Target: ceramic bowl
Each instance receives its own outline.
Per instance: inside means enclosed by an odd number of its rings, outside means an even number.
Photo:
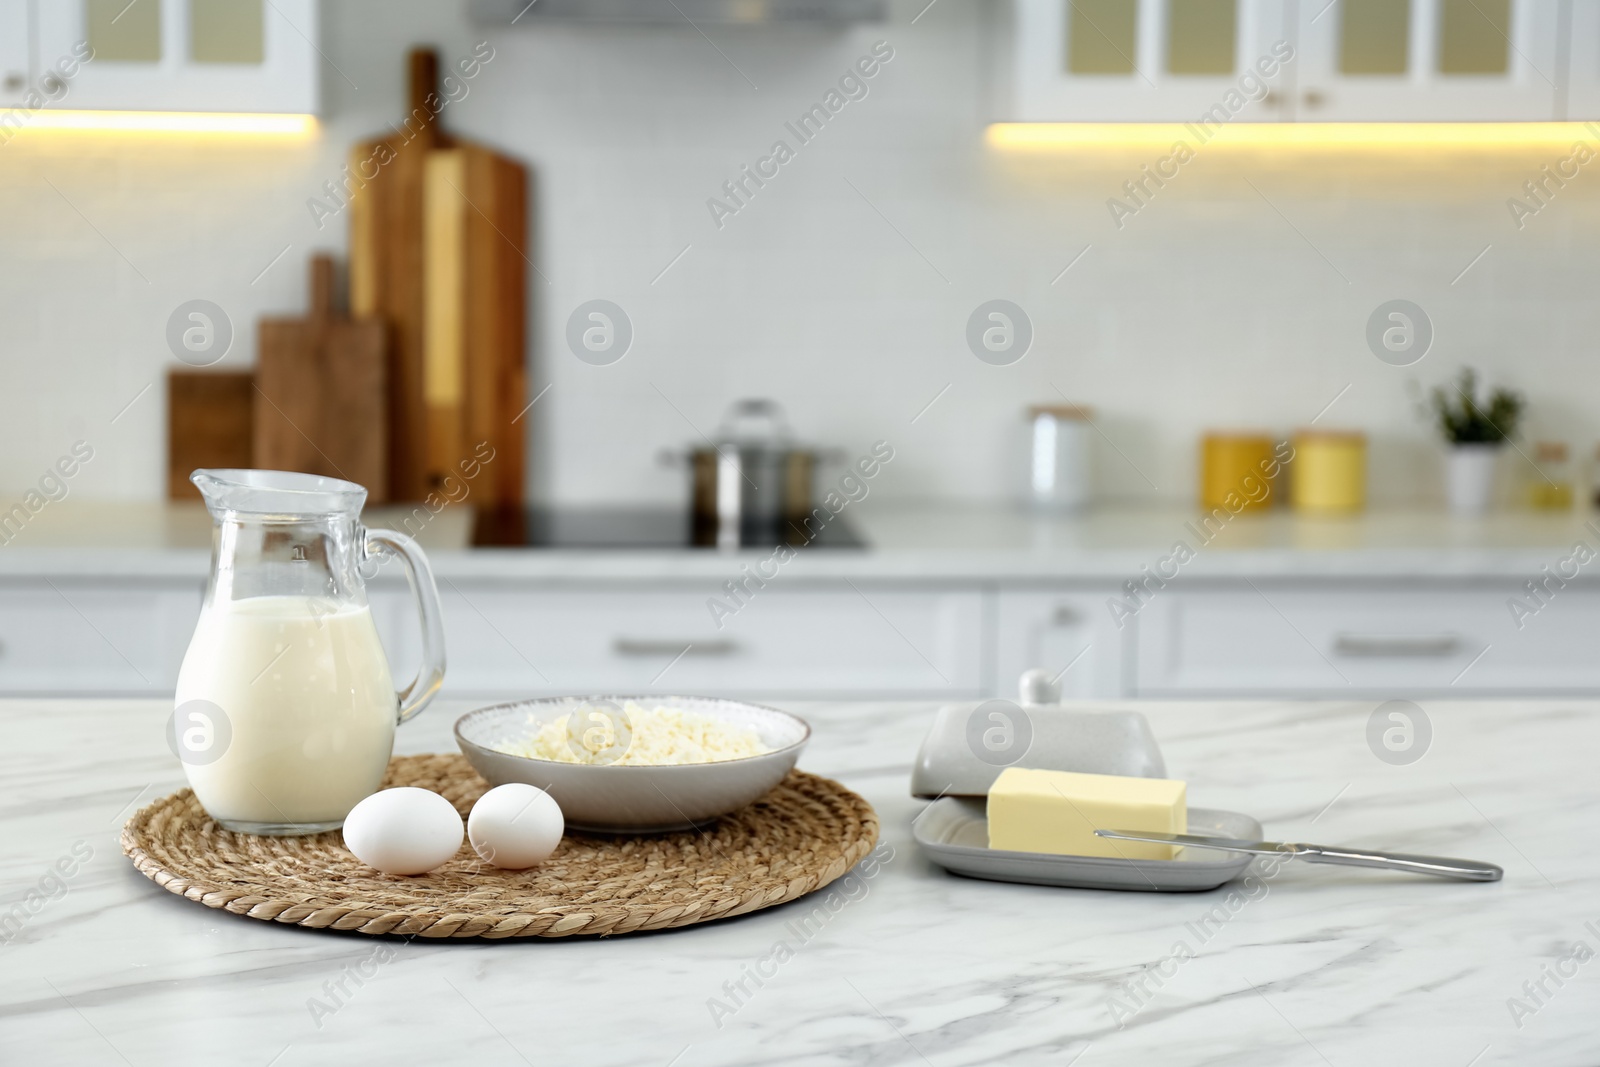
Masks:
[[[461,717],[454,727],[458,745],[475,770],[493,785],[522,782],[542,788],[558,801],[569,829],[615,833],[667,832],[702,825],[757,800],[782,781],[795,764],[811,733],[806,721],[781,710],[724,699],[681,696],[605,695],[535,699],[480,708]],[[658,766],[569,763],[514,755],[494,749],[508,739],[529,737],[538,727],[577,708],[604,702],[623,707],[630,701],[648,709],[667,707],[701,714],[753,729],[772,751],[752,757],[708,763]]]

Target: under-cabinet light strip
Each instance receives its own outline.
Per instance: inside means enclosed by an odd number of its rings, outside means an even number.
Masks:
[[[232,113],[142,111],[110,111],[56,110],[47,107],[30,112],[19,108],[11,113],[18,117],[14,123],[4,123],[6,112],[0,109],[0,125],[11,125],[15,132],[34,129],[263,135],[307,135],[317,130],[316,116],[305,114]]]
[[[1168,145],[1183,141],[1193,148],[1205,143],[1252,148],[1297,147],[1404,147],[1495,148],[1529,146],[1571,147],[1578,140],[1600,148],[1600,122],[1303,122],[1193,123],[1084,122],[1040,122],[994,123],[987,128],[986,141],[992,148],[1025,151],[1049,151],[1069,148]]]

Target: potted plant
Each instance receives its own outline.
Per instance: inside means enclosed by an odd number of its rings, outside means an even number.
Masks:
[[[1496,462],[1505,442],[1514,435],[1525,406],[1524,397],[1501,387],[1493,390],[1486,405],[1477,400],[1477,376],[1471,368],[1464,368],[1451,388],[1435,387],[1431,396],[1439,427],[1449,447],[1447,458],[1447,495],[1451,513],[1465,516],[1478,516],[1487,512],[1491,499]]]

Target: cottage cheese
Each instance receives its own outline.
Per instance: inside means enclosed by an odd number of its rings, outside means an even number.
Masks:
[[[627,765],[677,765],[717,762],[745,758],[772,751],[752,729],[696,712],[662,706],[649,710],[630,700],[618,717],[614,706],[586,705],[540,725],[538,718],[530,715],[531,737],[503,741],[495,748],[508,754],[567,763]]]

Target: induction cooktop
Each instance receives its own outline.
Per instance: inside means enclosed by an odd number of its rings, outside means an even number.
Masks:
[[[643,507],[573,508],[531,507],[512,511],[479,511],[474,522],[473,545],[480,547],[514,547],[603,550],[773,548],[779,545],[833,549],[864,549],[866,544],[842,516],[832,516],[826,523],[790,521],[766,524],[747,523],[721,537],[714,524],[695,522],[691,514],[676,509]]]

